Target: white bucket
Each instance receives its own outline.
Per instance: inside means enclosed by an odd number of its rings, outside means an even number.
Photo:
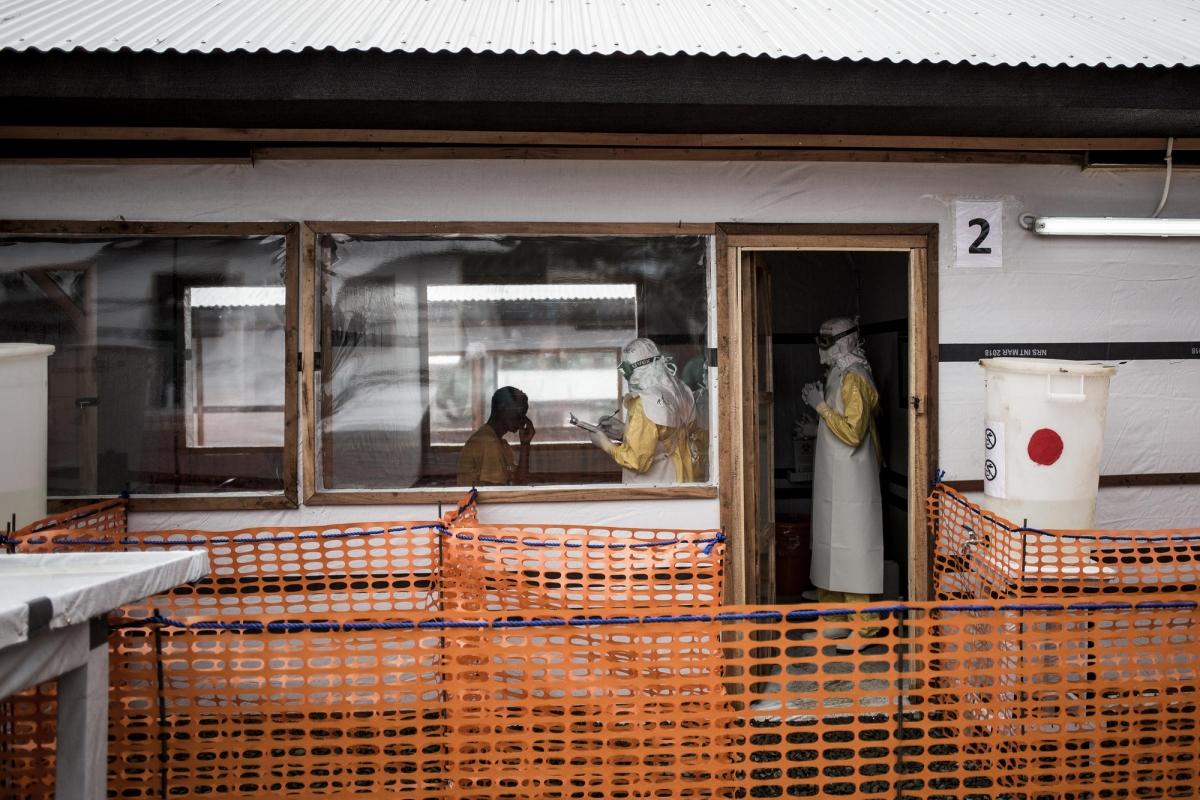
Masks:
[[[985,370],[986,404],[984,455],[984,506],[1013,522],[1043,529],[1087,529],[1093,524],[1110,379],[1117,368],[1098,364],[1044,359],[994,358],[979,361]]]
[[[48,358],[55,350],[49,345],[0,343],[0,436],[0,529],[11,523],[15,513],[17,529],[46,516],[47,473]]]

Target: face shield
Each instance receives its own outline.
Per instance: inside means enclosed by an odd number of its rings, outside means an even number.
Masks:
[[[859,326],[848,319],[843,321],[847,326],[843,330],[835,332],[829,330],[831,323],[842,323],[842,320],[831,320],[822,325],[821,332],[816,335],[815,341],[819,349],[819,360],[822,366],[830,367],[834,362],[834,356],[835,350],[852,350],[857,345]],[[856,336],[854,340],[849,342],[842,341],[852,335]],[[838,342],[843,342],[840,346]]]
[[[858,326],[853,326],[841,332],[834,334],[819,333],[815,338],[818,347],[824,350],[828,350],[832,348],[835,342],[847,336],[858,332]]]
[[[660,354],[647,358],[632,362],[626,361],[619,362],[619,370],[627,382],[629,382],[634,372],[639,368],[649,364],[660,358]]]

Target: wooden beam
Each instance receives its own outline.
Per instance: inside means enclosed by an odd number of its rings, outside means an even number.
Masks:
[[[586,222],[469,222],[465,221],[433,222],[307,221],[306,225],[316,234],[340,234],[354,236],[393,235],[548,235],[627,235],[634,236],[711,235],[717,226],[710,223],[638,223],[616,222],[604,223]]]
[[[738,486],[743,494],[738,500],[741,507],[741,523],[747,603],[759,603],[761,586],[758,505],[758,475],[757,452],[760,445],[757,433],[756,372],[754,325],[756,311],[755,280],[755,253],[738,248],[735,269],[738,276],[740,371],[737,394],[740,410],[738,417],[741,424],[736,445],[741,454],[739,466],[741,476]]]
[[[580,485],[576,487],[539,488],[535,487],[507,488],[479,488],[479,503],[583,502],[610,500],[677,499],[716,498],[718,493],[717,487],[709,485],[684,485],[672,487],[651,487],[599,485],[593,486]],[[306,506],[350,505],[455,503],[463,497],[463,488],[419,488],[409,490],[387,491],[366,490],[316,492],[306,500]]]
[[[931,453],[930,432],[936,429],[933,413],[937,406],[936,395],[931,391],[930,376],[936,369],[936,346],[930,346],[930,335],[936,343],[936,330],[930,328],[928,322],[929,305],[937,303],[937,295],[931,292],[927,241],[922,247],[911,249],[909,257],[909,379],[907,411],[909,440],[908,555],[907,574],[908,598],[917,601],[928,600],[932,595],[931,547],[926,517],[925,492],[934,460]]]
[[[736,237],[735,246],[748,247],[746,241],[755,241],[746,237],[801,236],[806,237],[804,242],[794,243],[794,249],[802,249],[806,242],[816,237],[860,237],[859,249],[869,248],[870,241],[862,238],[879,236],[898,237],[914,237],[913,242],[924,242],[920,237],[925,237],[936,231],[938,226],[934,223],[735,223],[719,223],[719,229],[729,237]],[[925,246],[921,243],[913,246]]]
[[[0,156],[0,165],[136,166],[217,164],[251,166],[257,161],[280,160],[570,160],[787,162],[969,164],[1048,165],[1084,166],[1084,154],[1004,151],[948,151],[683,149],[667,148],[580,148],[471,146],[467,147],[277,147],[256,149],[247,157],[191,157],[73,156]],[[1147,165],[1147,169],[1164,167]]]
[[[76,304],[50,276],[47,272],[59,269],[80,270],[80,266],[76,265],[57,267],[53,266],[30,270],[24,273],[64,314],[69,320],[81,339],[86,338],[88,322],[87,312]]]
[[[317,441],[315,364],[316,284],[317,258],[316,253],[316,234],[310,225],[304,224],[301,229],[301,245],[299,309],[299,344],[301,363],[299,411],[302,428],[301,474],[303,503],[308,504],[317,491],[316,474],[317,466],[316,445]]]
[[[0,234],[41,235],[91,235],[170,236],[246,236],[287,235],[292,231],[293,223],[269,222],[216,222],[200,223],[97,220],[86,221],[40,220],[0,220]]]
[[[277,147],[255,148],[252,161],[279,160],[561,160],[805,162],[976,164],[1062,165],[1083,167],[1084,159],[1081,153],[1059,152],[912,150],[857,150],[704,148],[614,147],[484,146],[427,147]]]
[[[297,374],[297,355],[301,347],[299,336],[300,316],[300,301],[301,233],[299,225],[293,223],[288,226],[285,235],[285,329],[283,363],[284,397],[284,438],[282,452],[282,475],[284,496],[294,508],[299,505],[299,447],[301,418],[300,414],[299,391],[301,376]]]
[[[1106,475],[1100,476],[1098,484],[1100,488],[1124,488],[1166,486],[1181,486],[1200,485],[1200,472],[1188,473],[1163,473]],[[951,480],[943,483],[961,492],[983,492],[983,480]]]
[[[263,510],[269,510],[293,508],[295,504],[282,494],[264,495],[231,494],[225,495],[135,496],[129,500],[128,512],[165,511]],[[55,513],[73,509],[85,504],[97,502],[96,496],[50,498],[47,502],[48,512]]]
[[[289,142],[522,146],[654,147],[693,148],[777,148],[973,150],[1076,151],[1099,150],[1166,150],[1166,137],[979,137],[780,133],[615,133],[547,131],[498,131],[289,128],[124,127],[0,126],[0,139],[56,141],[122,141]],[[1182,137],[1175,141],[1175,150],[1200,150],[1200,137]]]
[[[740,455],[731,444],[740,440],[740,404],[734,401],[735,392],[740,388],[740,357],[740,335],[732,326],[741,324],[736,297],[738,283],[736,250],[729,248],[724,231],[717,227],[715,243],[714,288],[716,295],[717,389],[713,400],[717,405],[717,461],[716,480],[719,490],[719,511],[721,528],[726,537],[724,598],[727,605],[740,605],[748,602],[745,575],[745,549],[740,502],[741,493],[734,489],[740,470],[735,461]]]
[[[37,157],[9,156],[0,154],[0,165],[38,166],[43,165],[96,166],[118,166],[123,165],[146,166],[192,166],[204,164],[233,165],[249,166],[253,164],[253,160],[250,156],[242,157],[187,157],[183,156],[167,157],[127,157],[80,156],[76,157],[62,156],[57,157],[41,156]]]
[[[910,475],[910,490],[909,503],[919,505],[921,517],[921,532],[926,546],[927,570],[924,586],[926,599],[934,598],[932,566],[932,558],[934,537],[928,526],[926,499],[931,481],[936,474],[940,443],[939,437],[940,393],[939,375],[940,319],[939,226],[933,225],[929,228],[927,245],[922,254],[926,270],[925,290],[927,297],[925,307],[924,328],[926,373],[924,378],[928,401],[923,438],[919,440],[925,443],[924,471],[918,481]]]

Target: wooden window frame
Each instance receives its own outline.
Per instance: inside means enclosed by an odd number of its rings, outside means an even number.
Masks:
[[[914,411],[909,416],[910,455],[908,530],[909,543],[908,598],[919,601],[931,597],[930,545],[926,522],[924,491],[934,473],[937,452],[938,278],[938,225],[931,223],[901,224],[738,224],[719,224],[717,232],[718,401],[721,405],[719,429],[719,490],[722,528],[731,541],[726,558],[726,602],[738,604],[752,602],[758,581],[756,559],[757,545],[745,523],[754,514],[756,467],[750,442],[753,375],[753,343],[746,341],[745,326],[752,299],[744,296],[743,253],[758,251],[842,250],[907,252],[909,259],[909,399]],[[924,307],[924,317],[913,316],[911,309]]]
[[[297,435],[299,430],[298,415],[298,389],[295,377],[295,361],[298,344],[298,293],[300,225],[290,222],[241,222],[205,223],[130,221],[106,221],[0,220],[0,234],[18,236],[96,236],[161,238],[282,236],[285,248],[284,285],[286,295],[284,361],[284,441],[282,447],[282,491],[278,493],[209,493],[154,495],[134,495],[130,501],[130,511],[254,510],[292,508],[298,507]],[[52,513],[92,501],[93,497],[51,497],[46,504]]]
[[[300,406],[305,425],[302,449],[302,495],[304,506],[455,503],[463,497],[463,489],[350,490],[320,490],[317,485],[318,390],[316,351],[321,350],[323,360],[328,361],[328,348],[317,348],[318,338],[326,335],[318,329],[317,308],[319,296],[317,240],[320,235],[339,234],[354,236],[619,236],[634,237],[657,236],[715,236],[716,224],[660,223],[429,222],[305,221],[301,227],[303,263],[300,284],[301,397]],[[670,487],[646,487],[605,484],[601,485],[505,487],[479,487],[480,501],[492,503],[521,503],[656,499],[718,498],[718,475],[710,474],[708,483]],[[715,291],[706,272],[704,279],[706,292]]]

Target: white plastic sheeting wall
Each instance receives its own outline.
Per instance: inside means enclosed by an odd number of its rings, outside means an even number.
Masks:
[[[940,340],[945,343],[1200,341],[1200,239],[1037,238],[1017,227],[1020,214],[1148,216],[1161,194],[1161,173],[1084,171],[1072,167],[879,164],[679,163],[487,160],[483,161],[262,162],[251,166],[7,166],[0,168],[0,218],[212,221],[267,220],[401,220],[823,223],[933,222],[942,224],[939,283]],[[1200,396],[1200,359],[1129,362],[1113,380],[1102,469],[1103,473],[1200,472],[1200,426],[1193,421]],[[979,479],[983,399],[982,370],[973,363],[942,363],[939,370],[940,465],[951,479]],[[717,526],[717,500],[600,502],[571,506],[530,504],[487,507],[484,520],[646,522],[682,527]],[[1200,526],[1200,487],[1102,490],[1096,524],[1115,527]],[[957,270],[953,264],[952,201],[961,196],[1004,200],[1004,268],[999,271]],[[234,527],[245,524],[429,516],[433,507],[309,508],[277,512],[226,512],[135,515],[134,524],[145,527],[185,526]],[[1200,216],[1200,175],[1178,174],[1163,216]]]

